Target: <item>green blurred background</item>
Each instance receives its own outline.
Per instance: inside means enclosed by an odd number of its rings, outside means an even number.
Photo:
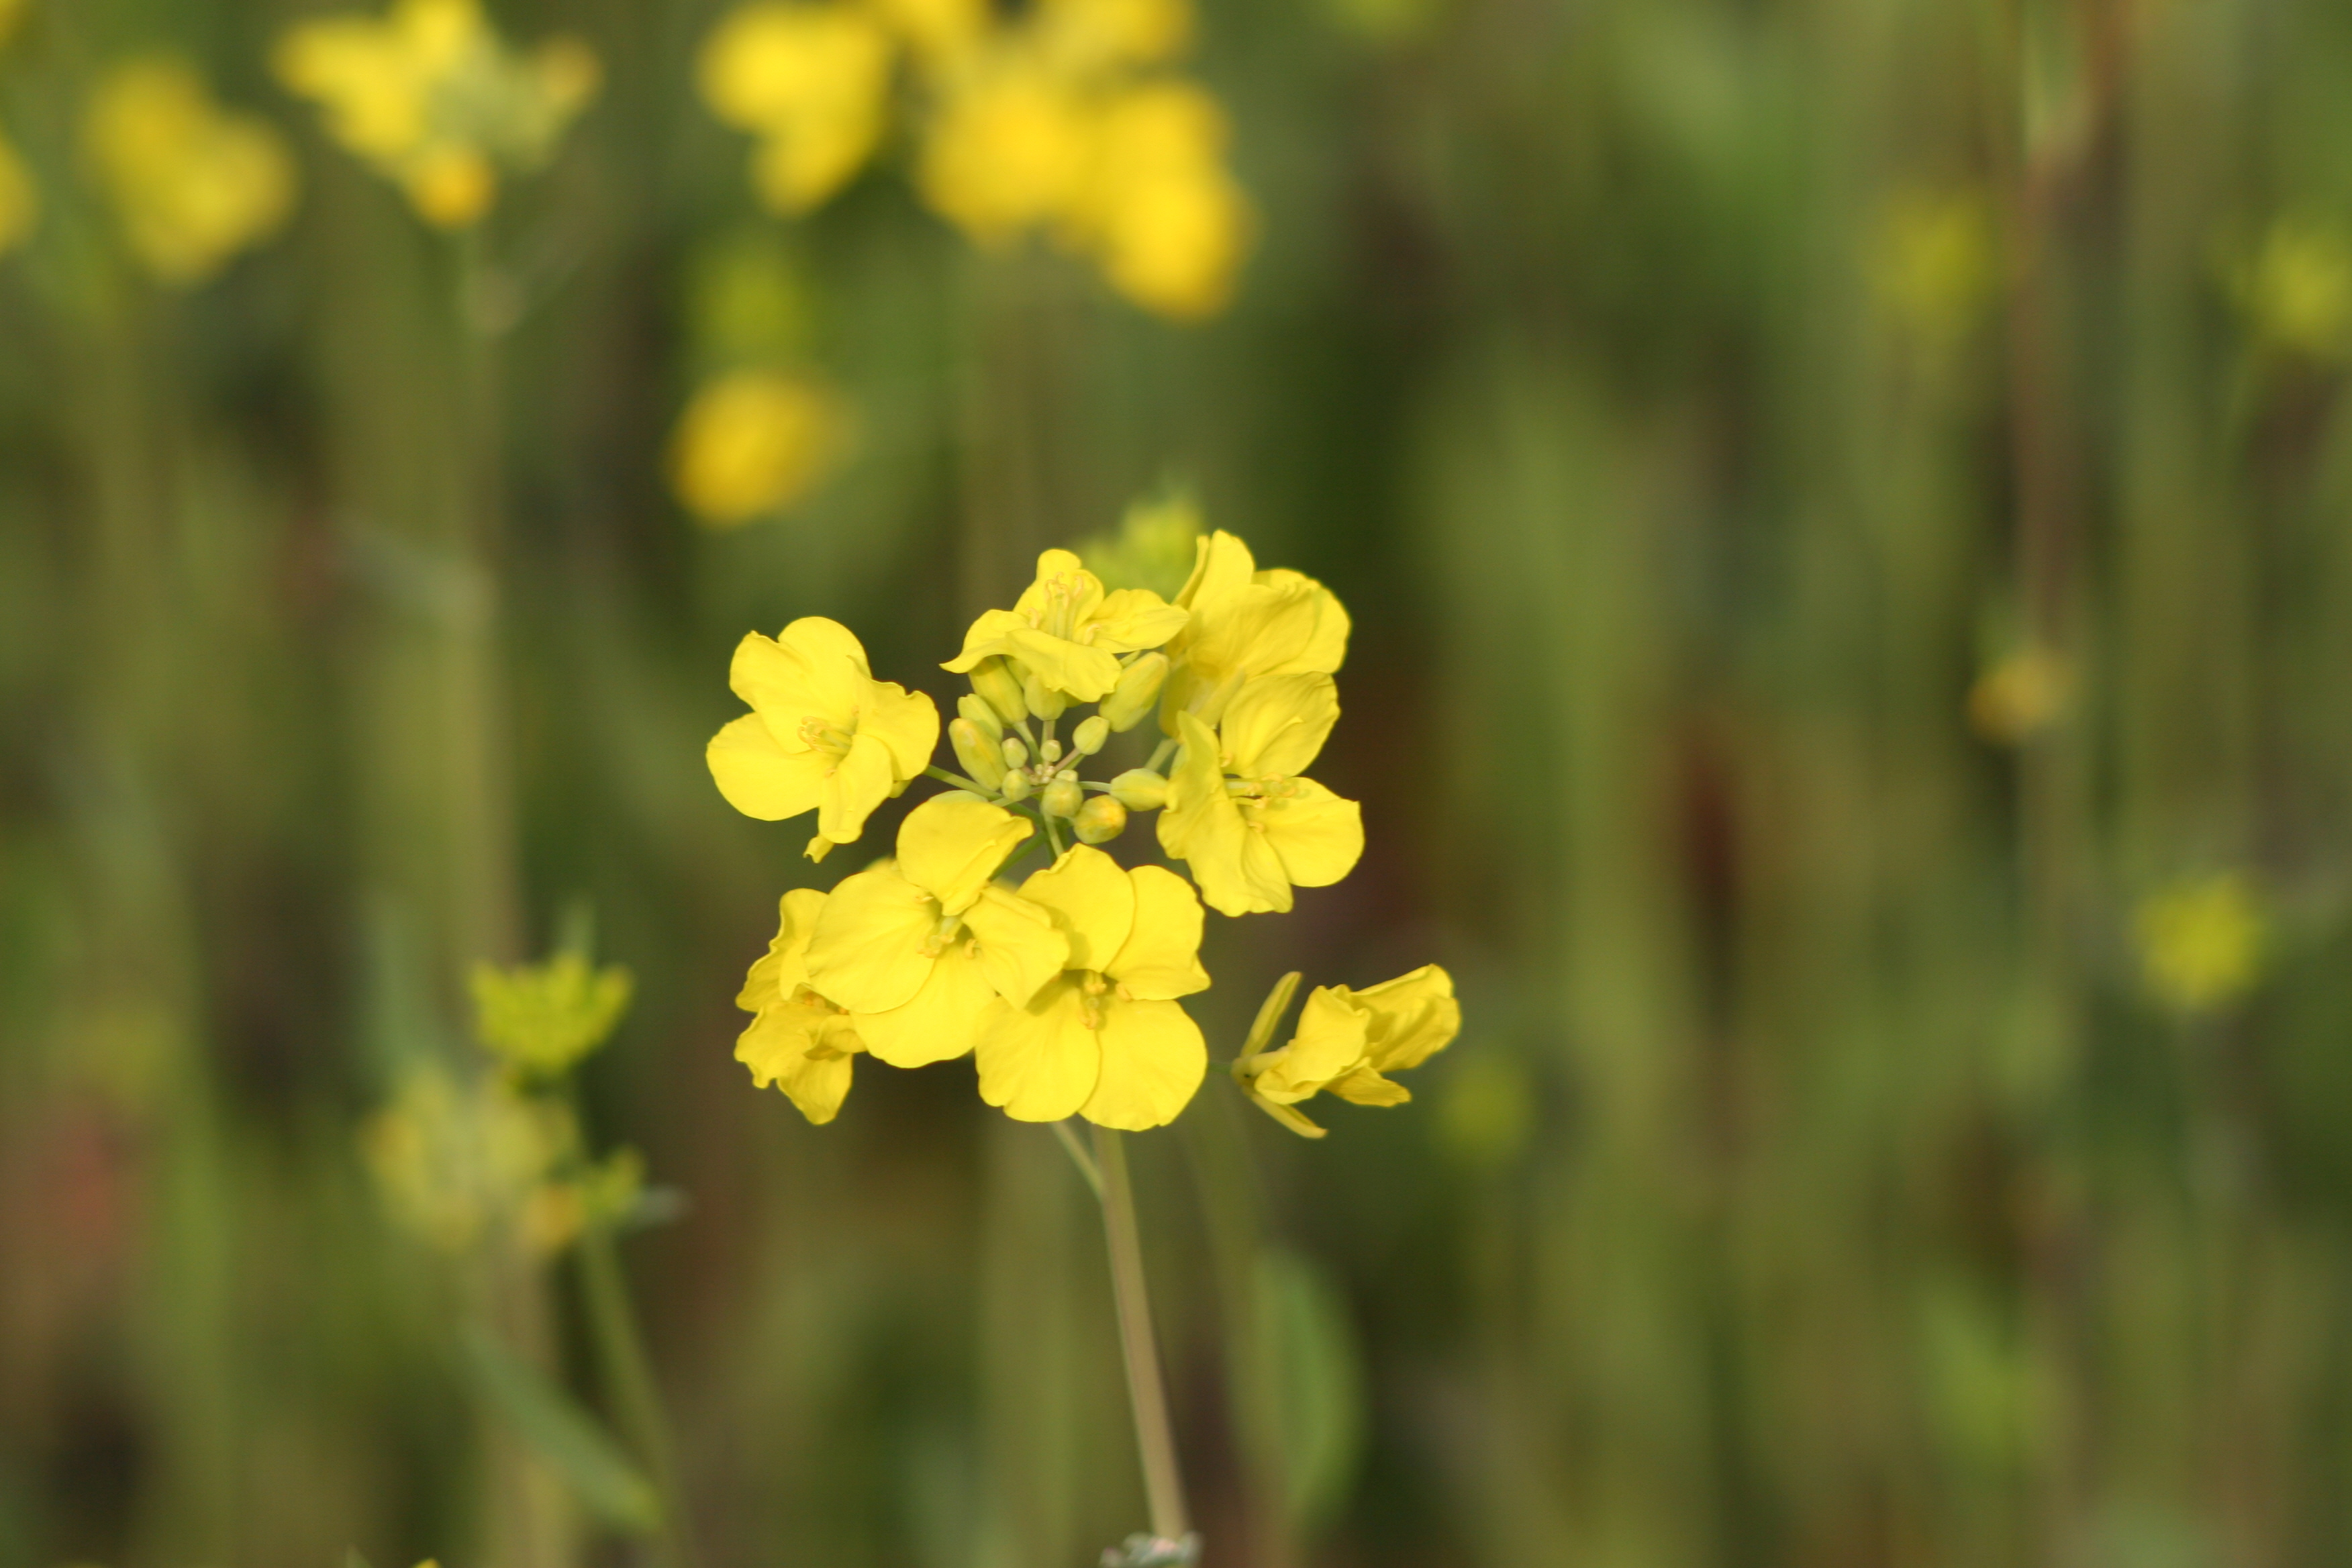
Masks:
[[[485,1322],[594,1411],[611,1412],[570,1258],[453,1260],[394,1223],[362,1154],[362,1129],[417,1060],[470,1072],[466,967],[545,952],[576,908],[637,982],[633,1011],[583,1078],[593,1142],[635,1146],[675,1216],[623,1240],[704,1563],[1083,1565],[1142,1520],[1096,1215],[1051,1135],[982,1107],[964,1065],[862,1074],[840,1121],[814,1129],[730,1059],[736,988],[806,866],[800,831],[736,816],[703,769],[737,638],[819,613],[856,628],[881,674],[932,691],[971,613],[1011,599],[1037,549],[1109,531],[1129,500],[1180,485],[1272,563],[1321,577],[1356,616],[1325,782],[1365,805],[1366,859],[1287,920],[1213,921],[1200,1016],[1223,1056],[1279,972],[1360,985],[1436,958],[1456,974],[1467,1025],[1400,1110],[1332,1108],[1326,1142],[1299,1142],[1213,1080],[1176,1129],[1131,1141],[1184,1458],[1212,1565],[2289,1565],[2352,1556],[2352,14],[2305,0],[1203,0],[1192,71],[1223,101],[1258,230],[1232,308],[1199,326],[1159,321],[1045,246],[978,251],[912,196],[901,147],[805,219],[767,216],[692,81],[718,0],[508,0],[509,37],[576,32],[605,63],[601,95],[468,244],[429,230],[273,81],[265,62],[295,0],[34,0],[0,57],[0,123],[42,190],[41,218],[0,279],[0,1567],[383,1563],[533,1568],[646,1560],[514,1434],[466,1349]],[[281,128],[301,184],[288,226],[197,288],[159,287],[127,260],[75,143],[79,107],[110,60],[161,47],[198,63],[221,100]],[[733,531],[698,527],[667,490],[669,433],[699,379],[751,355],[822,373],[853,413],[849,455],[800,503]]]

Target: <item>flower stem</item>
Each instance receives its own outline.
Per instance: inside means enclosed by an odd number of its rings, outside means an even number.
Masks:
[[[614,1228],[600,1221],[583,1227],[576,1247],[586,1314],[617,1417],[649,1473],[662,1502],[657,1561],[672,1568],[694,1568],[695,1557],[675,1463],[670,1431],[620,1263]]]
[[[1094,1130],[1096,1164],[1102,1177],[1101,1202],[1123,1354],[1153,1535],[1170,1542],[1181,1542],[1191,1531],[1155,1343],[1134,1203],[1120,1133],[1097,1125]]]
[[[997,793],[972,780],[935,765],[926,766],[924,772],[926,776],[987,797],[992,797]]]

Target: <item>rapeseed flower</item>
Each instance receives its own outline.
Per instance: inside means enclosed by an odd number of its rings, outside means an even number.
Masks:
[[[848,1012],[857,1035],[876,1058],[902,1068],[959,1058],[972,1048],[983,1016],[999,998],[1024,1006],[1064,966],[1072,944],[1045,907],[992,883],[994,871],[1034,829],[1012,813],[965,794],[952,793],[929,799],[908,815],[898,835],[897,858],[844,879],[817,914],[805,957],[810,986]]]
[[[1196,957],[1204,920],[1199,900],[1181,879],[1158,866],[1125,869],[1099,850],[1079,845],[1023,883],[1022,897],[1052,911],[1055,927],[1068,939],[1066,967],[1026,1001],[1007,997],[992,1005],[981,1025],[977,1059],[982,1097],[1019,1121],[1058,1121],[1076,1113],[1104,1127],[1142,1131],[1170,1122],[1187,1105],[1205,1073],[1207,1050],[1200,1030],[1175,999],[1207,988],[1211,981]]]
[[[807,984],[806,952],[826,896],[810,889],[787,892],[781,900],[779,930],[766,954],[751,967],[736,1005],[756,1016],[738,1038],[735,1056],[750,1068],[756,1086],[773,1086],[784,1093],[812,1123],[822,1125],[835,1119],[851,1087],[854,1058],[865,1047],[845,1010],[818,995]]]
[[[2262,910],[2243,876],[2224,872],[2169,887],[2142,900],[2136,916],[2146,984],[2158,1000],[2182,1013],[2210,1013],[2250,991],[2259,976],[2266,931]]]
[[[495,200],[499,173],[535,171],[551,157],[565,129],[595,94],[601,73],[596,58],[574,37],[553,37],[527,54],[511,50],[490,27],[476,0],[396,0],[382,19],[349,14],[298,23],[282,35],[273,61],[287,89],[320,105],[330,135],[400,187],[419,215],[436,227],[468,227],[483,217]]]
[[[202,282],[239,251],[263,239],[282,223],[291,205],[294,188],[293,163],[278,133],[259,117],[226,110],[214,101],[202,78],[186,63],[165,56],[121,62],[107,72],[92,93],[82,129],[86,154],[117,214],[131,251],[160,281],[183,286]]]
[[[681,416],[672,446],[670,468],[673,488],[680,502],[699,521],[714,528],[730,528],[792,506],[819,483],[846,444],[847,416],[835,394],[810,377],[764,370],[746,370],[721,376],[698,390]]]
[[[865,165],[885,128],[889,102],[893,39],[882,21],[864,6],[847,3],[802,4],[761,0],[730,13],[711,33],[700,55],[698,79],[702,96],[719,120],[759,137],[752,165],[754,187],[767,206],[788,216],[805,213],[828,199]]]
[[[633,983],[628,970],[618,966],[596,968],[578,952],[563,952],[541,963],[501,968],[480,963],[471,973],[470,984],[477,1009],[477,1035],[483,1046],[514,1071],[527,1076],[551,1079],[567,1072],[608,1038],[629,1004]]]
[[[971,672],[987,658],[1004,658],[1035,677],[1043,686],[1077,702],[1097,702],[1116,689],[1122,673],[1121,656],[1156,647],[1184,629],[1188,615],[1146,589],[1110,591],[1070,551],[1055,549],[1039,555],[1036,578],[1010,610],[984,611],[967,632],[962,652],[941,668],[958,673]]]
[[[1359,992],[1345,986],[1318,987],[1309,994],[1295,1036],[1286,1046],[1236,1064],[1235,1075],[1254,1100],[1286,1125],[1307,1136],[1321,1137],[1324,1131],[1293,1107],[1325,1090],[1359,1105],[1396,1105],[1411,1100],[1410,1090],[1385,1075],[1418,1066],[1452,1042],[1460,1030],[1460,1013],[1449,973],[1433,963]]]
[[[1197,540],[1192,572],[1174,601],[1191,618],[1166,648],[1174,665],[1162,694],[1162,730],[1178,737],[1177,713],[1190,707],[1211,727],[1241,683],[1255,677],[1336,673],[1344,662],[1352,623],[1335,595],[1314,579],[1286,569],[1259,571],[1246,544],[1222,529]]]
[[[579,1188],[559,1178],[558,1171],[576,1155],[579,1133],[569,1113],[558,1105],[515,1092],[499,1079],[463,1086],[438,1068],[420,1067],[405,1074],[391,1102],[365,1123],[361,1142],[368,1164],[395,1220],[430,1246],[455,1254],[469,1249],[495,1226],[510,1226],[533,1252],[551,1255],[568,1246],[588,1216]]]
[[[1338,882],[1352,869],[1364,848],[1360,806],[1300,773],[1316,757],[1338,716],[1335,683],[1328,674],[1292,674],[1247,681],[1226,706],[1220,728],[1213,731],[1190,710],[1179,714],[1181,755],[1168,781],[1166,805],[1157,830],[1164,852],[1185,861],[1207,904],[1228,915],[1290,910],[1293,886],[1319,887]]]
[[[929,697],[871,678],[864,648],[847,629],[823,616],[793,622],[775,640],[751,633],[738,646],[730,669],[730,688],[754,710],[725,726],[707,747],[707,763],[724,797],[748,816],[780,821],[816,809],[818,830],[806,849],[810,858],[821,860],[833,846],[856,840],[868,815],[925,768],[939,739],[939,717]]]

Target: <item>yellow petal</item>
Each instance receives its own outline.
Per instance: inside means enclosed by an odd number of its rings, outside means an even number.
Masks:
[[[1085,569],[1079,556],[1067,549],[1055,548],[1042,552],[1037,560],[1034,580],[1017,598],[1013,612],[1027,625],[1045,624],[1058,612],[1073,627],[1090,618],[1105,600],[1105,591],[1099,579]]]
[[[877,737],[861,733],[854,737],[847,752],[837,759],[824,758],[828,765],[820,799],[819,836],[835,843],[852,843],[861,835],[866,816],[889,797],[896,781],[887,747]]]
[[[1162,601],[1158,594],[1143,589],[1122,589],[1107,595],[1100,608],[1089,620],[1095,630],[1094,646],[1118,652],[1129,652],[1159,647],[1183,629],[1191,617],[1188,611]]]
[[[835,621],[815,616],[794,620],[773,640],[755,633],[747,635],[738,646],[730,671],[730,687],[749,705],[767,718],[781,745],[798,751],[809,743],[798,733],[804,719],[814,718],[845,731],[853,729],[870,679],[865,652],[854,634]]]
[[[1336,595],[1318,581],[1285,568],[1256,574],[1256,582],[1284,590],[1301,584],[1309,591],[1316,611],[1315,629],[1304,647],[1290,659],[1267,673],[1335,673],[1343,666],[1351,626],[1350,618]]]
[[[817,916],[826,899],[818,889],[801,889],[786,892],[780,901],[779,930],[765,954],[751,966],[737,1005],[751,1012],[791,994],[805,979],[805,954]]]
[[[916,994],[899,1007],[878,1013],[859,1012],[853,1015],[858,1037],[875,1058],[898,1068],[916,1068],[961,1056],[972,1049],[982,1015],[997,998],[964,943],[955,943],[941,953]]]
[[[765,1008],[739,1038],[736,1054],[751,1069],[756,1085],[773,1085],[788,1096],[810,1121],[820,1125],[834,1120],[849,1089],[857,1041],[827,1005],[803,990],[797,998]]]
[[[1368,1062],[1379,1071],[1388,1072],[1415,1068],[1458,1036],[1461,1018],[1451,976],[1441,967],[1432,963],[1392,980],[1351,994],[1354,1002],[1370,1012]]]
[[[1022,886],[1021,896],[1051,911],[1058,927],[1068,939],[1069,968],[1103,971],[1129,936],[1136,916],[1136,891],[1127,871],[1108,855],[1091,847],[1076,846],[1066,852],[1053,866],[1033,874]]]
[[[1327,1085],[1328,1091],[1338,1097],[1358,1104],[1371,1106],[1391,1106],[1408,1102],[1412,1098],[1409,1089],[1367,1067],[1345,1075]]]
[[[921,773],[937,749],[940,725],[938,712],[929,696],[920,692],[908,692],[895,682],[870,682],[865,710],[857,718],[856,733],[877,737],[888,750],[896,780],[908,780]]]
[[[1267,799],[1256,806],[1255,826],[1262,828],[1289,882],[1301,887],[1325,887],[1344,879],[1360,858],[1364,843],[1359,803],[1342,799],[1312,780],[1294,779],[1286,786],[1297,793]]]
[[[1272,847],[1226,793],[1222,770],[1215,764],[1215,740],[1195,716],[1188,712],[1178,716],[1186,740],[1183,760],[1169,783],[1169,804],[1159,823],[1160,842],[1170,855],[1185,860],[1206,904],[1228,915],[1287,910],[1291,906],[1290,883]]]
[[[1212,982],[1197,958],[1205,920],[1200,900],[1184,880],[1164,868],[1144,865],[1129,873],[1134,889],[1135,911],[1131,932],[1104,970],[1128,994],[1139,999],[1164,1001],[1206,989]]]
[[[1105,1010],[1099,1036],[1100,1069],[1094,1090],[1083,1105],[1082,1114],[1097,1124],[1127,1131],[1140,1131],[1167,1124],[1180,1113],[1199,1088],[1206,1068],[1206,1047],[1199,1027],[1173,1001],[1112,1001]]]
[[[1260,1057],[1252,1087],[1257,1094],[1277,1103],[1291,1103],[1315,1094],[1335,1079],[1364,1064],[1368,1046],[1369,1013],[1340,988],[1318,987],[1310,994],[1302,1011],[1297,1032],[1286,1048]]]
[[[900,873],[937,899],[943,913],[961,914],[967,910],[1003,861],[1034,830],[1026,820],[961,791],[935,796],[915,808],[902,823],[897,842]]]
[[[982,975],[994,991],[1016,1006],[1026,1005],[1043,985],[1060,973],[1069,960],[1069,942],[1046,910],[1003,888],[986,887],[963,916],[972,939],[971,950]]]
[[[778,744],[767,724],[756,714],[745,714],[725,726],[709,744],[705,758],[717,785],[726,800],[742,814],[763,820],[782,820],[818,807],[823,799],[832,758],[812,751],[787,752]]]
[[[1011,611],[993,609],[982,612],[967,631],[962,650],[956,658],[944,663],[940,668],[953,673],[967,673],[982,659],[1004,650],[1004,639],[1013,630],[1026,627],[1027,623],[1024,617]]]
[[[1179,593],[1174,603],[1190,610],[1216,606],[1231,594],[1252,581],[1256,567],[1249,547],[1234,534],[1219,529],[1197,540],[1195,563],[1184,587]]]
[[[1047,984],[1025,1008],[1001,1000],[992,1005],[982,1021],[976,1056],[982,1098],[1018,1121],[1057,1121],[1076,1112],[1092,1093],[1100,1073],[1102,1052],[1095,1031],[1087,1028],[1077,983],[1066,975]]]
[[[1303,773],[1321,749],[1339,714],[1335,683],[1328,674],[1298,674],[1250,679],[1227,704],[1220,723],[1219,738],[1234,774],[1251,779],[1288,777]]]
[[[1084,645],[1024,626],[1008,632],[1003,640],[1002,650],[1023,662],[1045,686],[1066,693],[1079,702],[1097,702],[1116,687],[1121,669],[1114,654],[1102,647]]]
[[[828,999],[856,1013],[883,1013],[911,999],[928,976],[936,955],[924,951],[936,933],[941,913],[935,900],[899,873],[894,863],[887,862],[846,878],[833,889],[817,919],[807,953],[809,983]]]
[[[1178,714],[1179,738],[1184,743],[1177,765],[1168,779],[1164,809],[1158,822],[1158,836],[1163,850],[1171,857],[1185,858],[1190,839],[1201,828],[1208,814],[1222,804],[1229,804],[1215,736],[1193,714]]]

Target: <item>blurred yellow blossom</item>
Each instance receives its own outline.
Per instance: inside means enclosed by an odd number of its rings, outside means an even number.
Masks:
[[[2235,279],[2237,297],[2254,337],[2263,344],[2318,358],[2339,358],[2352,349],[2352,247],[2336,229],[2284,219],[2271,226],[2252,257],[2241,267]]]
[[[1236,1064],[1236,1075],[1254,1100],[1292,1130],[1319,1137],[1323,1131],[1291,1108],[1324,1090],[1360,1105],[1396,1105],[1410,1100],[1411,1092],[1384,1075],[1418,1066],[1449,1044],[1460,1031],[1460,1013],[1450,975],[1440,966],[1425,965],[1401,977],[1357,992],[1344,986],[1316,988],[1304,1006],[1297,1034],[1287,1046]]]
[[[789,507],[810,492],[835,462],[847,441],[848,419],[836,395],[807,376],[750,369],[723,375],[700,388],[681,416],[673,441],[670,463],[673,488],[681,503],[700,521],[715,528],[730,528]]]
[[[525,55],[510,50],[490,27],[476,0],[396,0],[382,19],[349,14],[298,23],[282,35],[273,60],[277,74],[289,89],[320,105],[330,134],[402,188],[420,216],[439,227],[462,228],[478,221],[495,199],[499,171],[529,172],[548,161],[571,121],[595,94],[601,73],[595,57],[577,39],[557,37]]]
[[[633,982],[627,970],[617,966],[596,969],[577,952],[564,952],[541,963],[502,968],[478,963],[469,978],[477,1010],[477,1033],[483,1046],[509,1067],[527,1074],[551,1078],[568,1070],[608,1038],[629,1002]]]
[[[0,42],[5,42],[11,35],[21,19],[26,8],[26,0],[0,0]]]
[[[0,254],[15,248],[30,234],[38,217],[39,203],[37,192],[24,161],[5,137],[0,135]]]
[[[806,952],[826,895],[812,889],[796,889],[783,895],[780,905],[779,930],[765,955],[754,963],[738,997],[738,1006],[755,1015],[738,1039],[735,1056],[750,1068],[756,1086],[779,1088],[813,1124],[824,1124],[835,1119],[851,1087],[854,1057],[865,1047],[847,1012],[807,986]]]
[[[421,1238],[442,1250],[462,1253],[499,1225],[512,1225],[527,1247],[541,1254],[559,1251],[575,1237],[588,1213],[580,1189],[554,1177],[559,1168],[577,1156],[577,1128],[562,1108],[517,1093],[496,1078],[464,1086],[436,1068],[415,1068],[404,1078],[391,1103],[366,1122],[361,1139],[369,1166],[396,1220]]]
[[[215,104],[201,77],[186,63],[165,56],[121,61],[100,79],[88,107],[82,131],[87,156],[114,207],[132,253],[163,282],[184,285],[202,281],[238,252],[278,227],[291,205],[294,184],[291,159],[277,132],[258,117],[225,110]]]
[[[2046,649],[2024,648],[2002,658],[1979,676],[1968,693],[1967,710],[1971,728],[1984,740],[2000,745],[2017,746],[2045,731],[2062,717],[2074,691],[2071,668],[2062,657]]]
[[[1883,307],[1920,336],[1931,340],[1955,339],[1969,324],[1997,281],[1996,237],[1989,208],[1980,194],[1969,189],[1937,191],[1912,189],[1897,192],[1884,205],[1866,262],[1868,279]]]
[[[2166,888],[2142,900],[2136,917],[2144,976],[2152,994],[2162,1003],[2184,1012],[2206,1012],[2235,999],[2252,987],[2260,972],[2266,925],[2252,888],[2239,873],[2224,872]]]
[[[1112,284],[1144,307],[1175,319],[1201,319],[1224,309],[1254,222],[1247,198],[1226,170],[1223,155],[1228,132],[1223,110],[1206,92],[1188,82],[1159,81],[1121,93],[1102,106],[1095,131],[1095,154],[1085,188],[1067,219],[1084,246],[1095,253]]]
[[[738,646],[730,670],[730,687],[754,711],[727,724],[708,745],[707,762],[723,795],[745,815],[772,822],[818,810],[818,832],[806,849],[812,860],[860,836],[866,816],[926,767],[938,742],[940,721],[929,696],[871,679],[863,647],[846,628],[824,617],[804,617],[791,624],[774,639],[751,633]]]
[[[867,161],[887,122],[893,40],[881,20],[857,4],[795,4],[782,0],[759,0],[727,16],[708,38],[699,60],[699,89],[715,116],[758,137],[752,183],[764,202],[779,213],[797,216],[832,196]]]
[[[1181,591],[1196,557],[1198,542],[1205,533],[1198,506],[1187,496],[1177,494],[1149,501],[1139,501],[1127,508],[1117,531],[1096,536],[1081,544],[1080,552],[1107,588],[1146,588],[1171,599]]]

